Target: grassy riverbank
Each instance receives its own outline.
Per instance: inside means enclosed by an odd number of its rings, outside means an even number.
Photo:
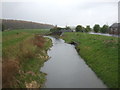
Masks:
[[[49,58],[46,51],[47,51],[52,44],[50,39],[46,38],[43,38],[43,37],[36,34],[40,34],[40,35],[50,32],[47,30],[40,30],[36,29],[38,30],[18,30],[6,31],[1,34],[3,35],[2,42],[3,46],[2,47],[2,54],[3,60],[2,64],[3,73],[2,77],[3,81],[2,80],[3,88],[17,87],[18,88],[37,88],[42,87],[42,85],[45,81],[45,76],[46,74],[42,72],[40,72],[40,69],[43,65],[45,61]]]
[[[78,52],[80,55],[91,68],[97,75],[97,76],[101,78],[106,85],[111,88],[117,88],[118,86],[118,38],[114,37],[111,37],[99,35],[92,35],[84,33],[72,33],[68,32],[70,33],[65,33],[62,37],[65,41],[69,43],[73,41],[77,42],[78,44],[79,45],[75,48],[77,48]]]

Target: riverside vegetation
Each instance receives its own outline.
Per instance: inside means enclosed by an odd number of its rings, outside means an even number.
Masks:
[[[97,76],[101,78],[106,85],[110,88],[118,88],[118,38],[116,37],[111,37],[99,35],[93,35],[85,33],[75,32],[68,32],[64,33],[62,37],[60,38],[62,38],[68,43],[70,43],[74,41],[75,42],[77,42],[77,44],[76,48],[78,52],[80,55],[91,68],[97,75]]]
[[[43,64],[49,57],[48,57],[46,52],[52,44],[51,45],[51,40],[47,38],[43,38],[42,36],[39,36],[50,32],[47,30],[38,30],[40,29],[34,30],[28,30],[24,29],[26,30],[19,30],[5,31],[2,33],[3,37],[2,45],[3,56],[2,54],[3,60],[3,68],[2,66],[3,72],[3,78],[2,76],[3,82],[3,88],[15,87],[18,88],[38,88],[42,87],[42,84],[44,84],[46,74],[42,72],[39,71]],[[116,37],[112,37],[97,35],[91,35],[86,33],[74,32],[65,32],[62,37],[65,41],[69,43],[73,42],[73,41],[77,43],[76,49],[80,55],[86,62],[97,75],[97,76],[101,78],[108,87],[113,88],[117,88],[118,86],[118,38]]]
[[[46,38],[43,38],[42,35],[49,32],[49,30],[45,30],[33,29],[29,30],[23,29],[25,30],[16,30],[6,31],[2,32],[3,37],[2,42],[3,43],[2,50],[2,60],[3,58],[2,65],[2,87],[5,88],[38,88],[42,87],[42,85],[45,81],[45,76],[46,74],[42,72],[40,72],[40,69],[43,65],[45,61],[49,58],[47,54],[47,51],[52,44],[50,39]]]

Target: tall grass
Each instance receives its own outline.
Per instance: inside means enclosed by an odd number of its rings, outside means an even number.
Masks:
[[[46,39],[41,36],[40,35],[46,33],[47,31],[43,33],[43,31],[39,32],[39,35],[37,35],[36,36],[36,32],[38,33],[38,31],[34,32],[30,32],[26,30],[19,31],[17,30],[9,31],[3,32],[3,47],[2,49],[3,53],[2,58],[3,56],[3,63],[2,67],[3,71],[3,76],[2,74],[3,83],[2,81],[3,88],[9,88],[13,87],[22,88],[37,88],[41,87],[45,80],[45,74],[39,71],[43,64],[48,58],[46,51],[51,45],[51,40],[46,38]]]

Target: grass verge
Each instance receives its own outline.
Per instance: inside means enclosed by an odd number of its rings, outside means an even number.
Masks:
[[[68,43],[69,43],[73,41],[78,43],[77,47],[76,48],[78,52],[80,55],[91,68],[101,80],[103,80],[104,83],[110,88],[118,88],[118,38],[114,37],[111,37],[99,35],[93,35],[85,33],[78,33],[80,32],[76,33],[77,32],[72,33],[68,32],[70,33],[66,33],[61,37]]]

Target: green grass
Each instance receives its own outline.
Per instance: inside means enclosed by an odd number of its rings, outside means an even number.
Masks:
[[[91,68],[96,74],[97,76],[101,78],[106,85],[110,88],[117,88],[118,86],[118,39],[117,37],[113,37],[98,35],[93,35],[85,33],[65,33],[62,37],[67,43],[71,43],[69,42],[74,41],[78,43],[77,49],[79,54]]]
[[[7,85],[9,86],[5,88],[13,87],[16,88],[25,88],[25,87],[31,85],[29,84],[35,81],[37,83],[32,87],[37,88],[42,87],[42,83],[43,85],[45,81],[45,76],[46,74],[42,72],[40,72],[40,69],[43,65],[46,60],[48,60],[47,50],[51,47],[52,44],[50,39],[46,38],[45,37],[45,42],[43,47],[36,47],[38,46],[34,45],[35,37],[34,39],[35,34],[43,35],[44,34],[49,33],[49,30],[33,29],[34,30],[30,29],[32,30],[14,30],[2,32],[2,49],[3,65],[7,73],[9,73],[9,77],[11,77],[12,78],[7,78],[6,75],[7,75],[4,71],[3,73],[4,77],[3,81],[5,81],[5,85],[7,86]],[[19,70],[17,70],[17,72],[11,69],[13,66],[15,67],[19,66]],[[4,62],[9,62],[11,59],[13,62],[12,64],[6,63],[4,65]],[[12,74],[11,75],[11,70],[14,73]],[[11,82],[9,82],[9,79],[11,79]],[[14,63],[14,61],[16,62],[18,63]],[[32,75],[33,74],[35,75]]]
[[[34,30],[30,29],[26,30],[27,29],[23,30],[25,29],[19,29],[21,30],[16,30],[6,31],[2,32],[3,39],[2,40],[3,44],[2,42],[3,46],[3,47],[10,46],[8,45],[14,44],[21,41],[30,36],[36,34],[44,34],[49,33],[49,30],[47,29],[43,30],[45,29],[32,29]]]

